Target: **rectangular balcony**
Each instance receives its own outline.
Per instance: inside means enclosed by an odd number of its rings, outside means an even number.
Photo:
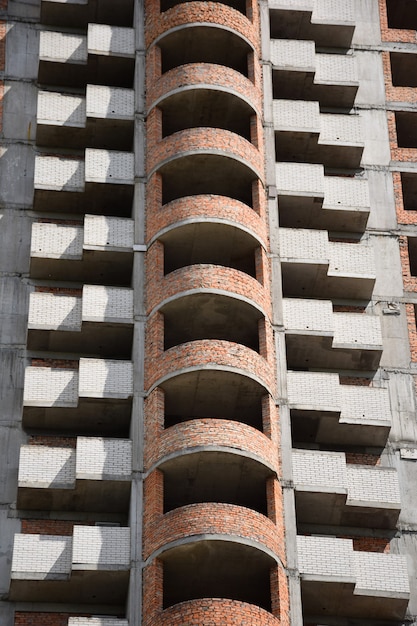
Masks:
[[[387,554],[368,552],[354,552],[352,540],[321,536],[306,536],[298,535],[297,542],[303,601],[303,607],[306,614],[364,619],[365,618],[399,620],[404,618],[410,592],[406,557],[398,554]]]
[[[382,337],[379,316],[356,313],[333,313],[332,302],[327,300],[311,300],[295,298],[284,298],[283,307],[288,366],[292,369],[308,367],[322,369],[356,369],[373,370],[377,369],[382,352]]]
[[[78,96],[56,92],[39,90],[38,95],[37,120],[37,141],[38,145],[59,149],[63,144],[67,147],[82,150],[88,146],[94,148],[111,148],[115,150],[129,151],[132,147],[133,135],[134,105],[134,90],[100,85],[87,85],[86,96]]]
[[[31,257],[31,278],[67,281],[70,275],[73,281],[92,282],[98,284],[105,282],[115,285],[130,285],[133,260],[134,224],[132,219],[92,215],[85,215],[84,223],[70,225],[63,221],[58,223],[34,222],[32,226]]]
[[[76,449],[59,447],[35,445],[25,445],[21,447],[18,480],[18,508],[29,510],[50,509],[53,501],[52,509],[56,510],[105,512],[109,513],[118,512],[127,513],[130,491],[132,452],[131,441],[126,439],[116,439],[97,437],[76,437]]]
[[[76,526],[72,537],[28,534],[15,534],[11,573],[10,598],[14,601],[37,602],[48,602],[52,596],[56,602],[80,602],[92,604],[123,605],[127,595],[130,561],[130,529],[121,527]]]
[[[290,0],[286,3],[282,0],[269,0],[270,19],[271,25],[271,37],[278,38],[285,36],[300,39],[314,40],[317,45],[325,47],[350,48],[355,26],[355,17],[354,6],[351,0],[341,3],[336,3],[331,0]]]
[[[345,453],[340,453],[303,449],[294,449],[292,454],[293,470],[293,477],[296,495],[296,507],[298,524],[320,524],[380,528],[395,528],[401,507],[398,477],[394,469],[347,465]]]
[[[320,114],[319,102],[311,102],[299,100],[274,100],[273,105],[275,140],[275,152],[277,162],[290,161],[321,164],[331,168],[355,168],[359,167],[364,146],[360,115]]]
[[[315,41],[301,39],[276,39],[272,38],[270,46],[271,61],[273,68],[273,94],[276,99],[318,101],[322,107],[336,107],[351,108],[354,103],[359,84],[357,65],[355,55],[329,54],[317,53],[315,49]],[[275,26],[271,25],[272,32]]]
[[[48,30],[40,30],[40,45],[38,79],[41,85],[65,86],[69,87],[82,88],[88,83],[104,84],[109,86],[132,87],[134,68],[135,45],[134,29],[104,24],[97,24],[89,23],[87,35],[81,35]]]
[[[23,422],[26,428],[61,428],[64,423],[67,431],[98,433],[108,436],[116,435],[122,437],[127,435],[130,419],[133,379],[132,365],[131,361],[88,358],[81,358],[77,361],[64,361],[49,365],[47,359],[44,366],[28,366],[25,373]]]
[[[276,181],[279,200],[280,224],[284,227],[296,227],[300,226],[340,231],[361,232],[365,229],[370,209],[369,193],[367,180],[334,176],[325,176],[323,166],[319,164],[276,162]]]
[[[326,231],[295,228],[280,228],[279,233],[281,262],[283,281],[283,290],[286,295],[295,297],[300,296],[320,298],[342,298],[367,299],[371,297],[376,278],[375,262],[372,244],[366,240],[355,243],[333,242],[328,240],[328,235]]]
[[[387,389],[358,385],[340,384],[338,374],[319,372],[297,371],[289,371],[287,377],[288,399],[290,407],[294,442],[305,442],[321,444],[364,445],[385,446],[391,423],[391,408]]]
[[[90,618],[84,617],[69,617],[68,626],[129,626],[128,620],[113,618],[102,618],[94,617]]]

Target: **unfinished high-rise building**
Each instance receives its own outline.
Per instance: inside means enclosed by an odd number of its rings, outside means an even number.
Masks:
[[[411,0],[0,0],[0,626],[416,626],[417,622],[417,1]]]

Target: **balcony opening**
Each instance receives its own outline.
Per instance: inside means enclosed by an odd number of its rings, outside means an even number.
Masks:
[[[391,70],[392,82],[393,86],[408,87],[417,87],[417,54],[393,52],[390,53]]]
[[[232,504],[252,509],[267,516],[266,481],[271,474],[271,470],[262,464],[247,457],[236,454],[210,451],[184,455],[168,461],[160,468],[164,475],[164,513],[173,509],[195,503],[214,502]]]
[[[206,223],[191,224],[173,229],[160,238],[164,245],[164,271],[165,275],[180,268],[192,265],[217,265],[232,268],[245,273],[255,278],[256,274],[255,261],[255,252],[259,247],[259,242],[246,232],[237,228],[216,223]]]
[[[414,173],[402,172],[401,175],[402,192],[403,198],[403,205],[405,210],[417,210],[417,174]]]
[[[398,147],[409,148],[417,148],[417,113],[403,112],[395,112],[395,117],[397,137],[397,143]]]
[[[41,14],[40,23],[52,26],[59,26],[69,28],[86,28],[89,23],[93,23],[108,24],[113,26],[132,27],[133,25],[134,4],[133,0],[119,0],[116,12],[112,0],[89,0],[86,4],[70,3],[64,3],[55,1],[48,1],[42,0],[41,5]]]
[[[210,541],[200,541],[171,549],[162,555],[164,568],[163,579],[163,604],[165,608],[184,601],[199,598],[228,598],[260,606],[266,610],[271,612],[270,571],[274,563],[271,558],[259,550],[245,545],[224,541],[208,540]]]
[[[257,178],[255,172],[248,167],[232,157],[226,157],[213,154],[200,154],[202,153],[174,159],[165,165],[161,169],[163,183],[162,202],[164,204],[181,197],[205,194],[212,194],[230,197],[240,201],[253,209],[252,184]]]
[[[135,62],[134,59],[121,57],[94,55],[89,55],[87,64],[79,64],[48,61],[40,59],[39,63],[38,78],[39,87],[51,87],[58,92],[61,88],[68,89],[85,89],[87,84],[92,84],[128,88],[133,88]]]
[[[162,308],[164,316],[164,349],[166,350],[174,346],[191,341],[210,339],[222,340],[242,344],[255,351],[259,352],[259,341],[258,324],[263,314],[250,304],[232,297],[223,296],[213,293],[202,293],[175,299]]]
[[[346,49],[351,46],[355,25],[342,18],[333,20],[333,24],[330,20],[325,20],[321,25],[319,22],[311,23],[312,14],[311,10],[291,10],[291,5],[283,9],[270,8],[270,35],[272,39],[282,39],[311,40],[315,41],[316,45],[322,47]]]
[[[413,0],[386,0],[386,5],[388,21],[388,28],[398,29],[417,30],[417,3]]]
[[[267,390],[250,377],[221,369],[199,369],[175,376],[162,383],[161,386],[165,393],[165,428],[190,420],[211,418],[218,419],[224,419],[243,423],[253,427],[262,432],[262,399]]]
[[[221,28],[201,26],[190,26],[170,33],[158,42],[161,49],[162,63],[162,74],[174,68],[191,63],[209,63],[229,67],[248,77],[249,73],[248,62],[248,55],[254,51],[245,40],[234,33]]]
[[[221,3],[234,9],[238,11],[244,15],[246,15],[246,0],[212,0],[212,1]],[[162,13],[178,5],[183,4],[194,0],[160,0],[160,9]]]
[[[194,89],[181,92],[165,100],[159,105],[162,111],[162,135],[165,137],[182,130],[190,128],[204,127],[217,128],[231,131],[251,141],[251,117],[254,113],[253,109],[239,97],[231,94],[213,89]]]
[[[409,260],[410,272],[412,276],[417,277],[417,237],[407,237],[408,249],[408,254]]]

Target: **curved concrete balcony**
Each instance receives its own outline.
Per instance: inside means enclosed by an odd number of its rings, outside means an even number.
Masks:
[[[273,70],[273,80],[274,98],[281,99],[299,99],[302,93],[302,100],[319,101],[321,106],[351,108],[354,103],[359,84],[358,71],[355,56],[351,55],[316,53],[314,41],[283,39],[272,39],[270,51]]]
[[[328,230],[355,232],[361,232],[365,229],[369,214],[370,208],[368,181],[363,179],[341,177],[337,176],[325,176],[323,166],[318,164],[279,162],[276,166],[277,191],[279,199],[281,226],[286,227],[322,228]]]
[[[38,145],[51,147],[59,149],[63,145],[69,148],[84,149],[88,146],[98,148],[111,148],[115,150],[128,150],[132,149],[134,110],[134,90],[97,85],[87,85],[86,96],[73,95],[57,92],[39,90],[38,94],[37,117],[37,130],[36,139]]]
[[[44,221],[34,222],[32,228],[30,273],[32,278],[68,281],[69,275],[73,281],[101,283],[105,282],[120,285],[129,284],[133,264],[134,222],[130,219],[85,214],[84,223],[68,223],[64,220],[51,222]]]
[[[18,480],[18,506],[23,509],[46,510],[73,510],[105,512],[126,512],[128,508],[130,492],[132,449],[131,440],[94,437],[77,437],[75,449],[47,446],[25,445],[21,447]]]
[[[275,382],[273,368],[269,362],[253,350],[243,345],[228,341],[211,339],[191,341],[171,348],[160,354],[155,353],[155,367],[148,375],[145,385],[146,389],[151,389],[169,379],[184,373],[201,371],[205,370],[214,371],[221,377],[225,371],[249,378],[265,388],[265,393],[273,393]]]
[[[382,352],[382,338],[380,320],[378,316],[358,313],[333,313],[332,302],[325,300],[311,300],[291,298],[283,298],[283,309],[287,351],[287,359],[289,368],[316,367],[322,369],[354,369],[373,370],[377,369]]]
[[[359,167],[364,147],[361,115],[333,114],[320,114],[319,103],[299,100],[273,100],[276,160],[312,163],[320,163],[326,166],[336,168],[349,168],[354,169]]]
[[[184,267],[176,270],[166,275],[159,290],[155,289],[148,303],[150,310],[160,307],[163,303],[167,304],[175,299],[189,295],[202,293],[229,296],[234,296],[249,304],[255,304],[258,310],[263,311],[270,309],[265,288],[253,277],[241,271],[219,265],[209,264],[199,264]]]
[[[90,82],[114,86],[131,87],[133,79],[135,50],[134,29],[102,24],[89,23],[87,35],[81,35],[72,33],[47,30],[40,30],[39,64],[38,79],[40,84],[81,88]]]
[[[87,353],[116,358],[130,358],[133,327],[133,290],[124,288],[99,286],[100,285],[84,285],[82,291],[67,289],[64,294],[57,288],[39,287],[40,291],[33,291],[29,298],[28,335],[28,349],[54,352]]]
[[[290,37],[297,39],[314,40],[318,46],[341,48],[349,48],[355,27],[355,17],[354,6],[351,0],[341,3],[336,3],[329,0],[290,0],[286,2],[282,0],[271,0],[269,4],[272,38]]]
[[[155,626],[182,626],[185,622],[190,626],[201,626],[202,623],[208,622],[215,614],[221,623],[227,624],[233,620],[237,620],[243,623],[246,620],[253,624],[261,624],[264,626],[279,626],[281,623],[280,619],[263,609],[245,602],[215,598],[205,598],[201,600],[190,600],[172,606],[162,612],[154,621]]]
[[[130,528],[114,527],[75,526],[73,537],[30,534],[16,534],[14,540],[11,576],[10,596],[15,601],[37,602],[47,601],[53,596],[57,602],[81,602],[102,603],[106,605],[121,605],[126,597],[128,584],[130,563]]]
[[[284,293],[289,296],[297,296],[321,298],[344,298],[367,299],[371,297],[376,278],[374,251],[370,241],[360,241],[353,243],[335,242],[329,241],[327,231],[296,228],[279,228],[280,250]]]
[[[395,528],[401,507],[398,475],[393,469],[351,465],[346,464],[346,454],[304,449],[294,449],[292,454],[293,476],[296,494],[296,507],[298,523],[304,523],[379,528]]]
[[[158,6],[148,2],[147,6],[146,41],[149,46],[155,39],[160,46],[166,36],[172,34],[177,28],[181,39],[184,35],[184,30],[188,27],[194,28],[199,41],[201,45],[200,53],[209,47],[207,28],[195,28],[202,24],[211,26],[210,30],[213,31],[216,26],[220,34],[213,33],[214,45],[217,51],[212,50],[211,56],[221,54],[226,60],[229,52],[229,62],[233,60],[240,47],[252,45],[253,50],[257,48],[259,36],[254,24],[241,12],[229,6],[229,2],[222,3],[220,12],[218,2],[194,2],[179,3],[165,11],[162,19]],[[172,44],[180,40],[173,38],[169,43],[171,51]],[[241,39],[241,44],[234,42],[237,38]],[[194,37],[187,32],[188,37]],[[178,52],[173,55],[178,56]],[[228,61],[224,65],[229,65]]]
[[[184,226],[199,228],[199,225],[206,225],[208,220],[219,230],[218,237],[222,226],[228,226],[242,230],[258,242],[253,247],[267,240],[265,221],[254,211],[245,204],[229,197],[212,194],[189,196],[180,198],[164,205],[161,211],[157,210],[150,212],[147,224],[148,235],[151,241],[157,238],[165,242],[170,236],[169,232]],[[227,237],[229,247],[231,244],[230,237]],[[234,236],[237,237],[238,233],[234,230]]]
[[[398,554],[387,554],[368,552],[354,552],[352,540],[320,536],[297,536],[299,567],[303,597],[303,606],[306,614],[356,618],[389,619],[395,620],[404,618],[410,592],[406,557]]]
[[[147,559],[152,553],[184,539],[204,540],[205,536],[210,535],[218,537],[227,536],[227,541],[233,541],[237,537],[247,540],[255,545],[262,544],[267,551],[275,554],[280,550],[276,525],[264,515],[245,507],[228,504],[212,502],[192,504],[174,509],[156,520],[145,532],[145,539],[144,554]]]
[[[317,372],[289,371],[287,380],[288,398],[291,410],[291,417],[294,430],[293,437],[294,442],[326,443],[381,446],[385,445],[391,425],[391,408],[387,389],[364,386],[340,384],[338,374]]]
[[[261,104],[259,94],[252,81],[234,69],[221,65],[210,63],[189,63],[175,68],[165,73],[151,86],[147,97],[148,107],[160,106],[163,110],[167,108],[169,104],[166,100],[171,98],[176,110],[171,114],[184,115],[181,109],[184,97],[188,92],[192,98],[198,97],[199,92],[203,92],[205,98],[213,97],[213,106],[219,108],[218,100],[222,93],[239,98],[241,109],[236,113],[247,115],[261,112]],[[223,108],[218,112],[227,115],[233,115],[233,111],[229,112]],[[225,103],[236,106],[233,99],[229,98]],[[191,109],[187,109],[186,114],[193,113]],[[189,123],[189,126],[198,125]],[[206,99],[206,107],[208,103]]]
[[[131,204],[133,196],[134,174],[134,153],[86,148],[84,159],[37,155],[35,161],[34,188],[35,188],[34,205],[35,210],[44,211],[50,211],[51,206],[58,210],[77,212],[95,212],[113,215],[117,213],[119,217],[129,217],[131,213]]]
[[[270,439],[258,430],[246,424],[225,419],[207,418],[205,419],[191,419],[185,422],[176,424],[162,431],[159,436],[147,444],[147,469],[155,464],[159,465],[187,454],[191,454],[195,449],[216,450],[241,455],[259,462],[273,471],[277,471],[276,445]]]
[[[28,428],[62,428],[63,422],[68,430],[74,429],[80,432],[99,432],[105,435],[115,433],[122,436],[126,431],[130,420],[131,400],[133,389],[133,374],[131,361],[79,358],[79,370],[71,361],[65,366],[66,361],[44,366],[30,366],[26,368],[24,388],[24,411],[23,420]]]

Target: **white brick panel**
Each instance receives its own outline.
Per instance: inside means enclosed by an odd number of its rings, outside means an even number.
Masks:
[[[294,101],[290,100],[273,100],[273,117],[275,130],[291,130],[301,132],[309,132],[320,133],[320,116],[319,103],[299,100]]]
[[[312,12],[314,5],[314,0],[269,0],[268,5],[270,9],[281,9],[292,11],[297,10],[305,12]]]
[[[71,296],[42,292],[32,292],[30,295],[29,307],[28,328],[70,331],[81,331],[81,298]]]
[[[73,551],[72,555],[73,569],[128,569],[130,562],[130,529],[123,527],[105,527],[83,526],[74,526],[73,541]]]
[[[132,394],[133,380],[132,367],[132,363],[127,361],[80,358],[79,381],[79,396],[84,397],[109,398],[129,398]]]
[[[364,243],[355,243],[329,242],[329,267],[328,274],[335,276],[353,276],[375,278],[375,261],[373,248],[370,244]]]
[[[46,367],[36,367],[28,366],[25,372],[24,395],[24,405],[29,406],[53,406],[70,407],[77,406],[78,402],[78,371],[67,369],[57,369]]]
[[[83,63],[87,63],[87,41],[85,36],[73,34],[50,31],[40,31],[40,44],[39,55],[41,60],[56,62]]]
[[[339,580],[346,579],[354,581],[355,577],[355,572],[353,556],[353,542],[349,539],[339,539],[331,537],[297,536],[297,542],[299,569],[302,576],[316,579],[320,577]]]
[[[302,229],[279,228],[279,234],[280,252],[281,258],[299,260],[308,260],[321,261],[327,264],[329,256],[328,245],[328,235],[326,231]]]
[[[86,117],[85,98],[77,96],[68,95],[56,92],[38,91],[37,114],[37,123],[40,124],[75,127],[84,127],[86,122]]]
[[[109,479],[117,480],[130,479],[131,475],[132,444],[130,440],[122,439],[107,439],[96,437],[77,437],[76,475],[78,479],[90,479],[94,480]]]
[[[133,153],[121,152],[93,149],[86,149],[85,154],[85,180],[88,182],[107,183],[122,184],[133,184],[134,180],[134,157]]]
[[[354,23],[355,11],[354,0],[343,0],[343,3],[338,0],[314,0],[314,7],[311,21],[314,23],[323,23],[330,24],[334,23],[338,24],[343,23]]]
[[[320,197],[324,196],[324,171],[323,166],[318,164],[296,163],[280,162],[276,164],[276,173],[277,187],[281,195],[287,194],[301,196],[307,195],[308,196]]]
[[[134,30],[130,28],[125,28],[106,25],[89,23],[87,37],[88,54],[119,56],[124,57],[129,57],[133,58],[135,53],[135,47]]]
[[[304,331],[333,334],[334,326],[333,320],[334,316],[331,301],[323,300],[312,300],[292,298],[283,298],[283,307],[284,325],[286,330],[295,331]]]
[[[331,492],[342,493],[346,492],[348,485],[346,469],[345,453],[338,453],[302,450],[293,450],[292,454],[293,472],[293,478],[296,488],[307,487],[313,491],[316,490]]]
[[[350,423],[369,423],[381,422],[389,426],[391,422],[391,416],[388,390],[380,388],[361,387],[350,385],[341,385],[342,408],[340,421]]]
[[[87,285],[83,287],[82,308],[82,317],[83,321],[123,323],[128,323],[133,321],[133,290],[125,288],[120,288],[91,285]]]
[[[85,174],[84,169],[84,162],[77,159],[68,159],[57,157],[41,156],[37,156],[35,160],[35,168],[34,183],[35,189],[47,189],[59,191],[66,191],[79,192],[83,191]]]
[[[86,109],[87,117],[96,118],[119,119],[128,119],[130,120],[134,118],[134,91],[130,89],[119,88],[97,85],[87,85],[86,94]]]
[[[334,313],[334,327],[335,331],[334,338],[334,346],[355,346],[359,347],[364,346],[369,346],[376,349],[382,349],[382,338],[380,320],[378,316],[355,313]]]
[[[349,488],[347,504],[371,503],[377,506],[382,506],[391,505],[400,508],[400,491],[397,472],[392,469],[372,468],[347,465],[347,472]]]
[[[302,409],[323,410],[339,412],[341,407],[342,400],[340,391],[339,378],[337,374],[330,373],[289,371],[287,377],[288,397],[290,405]]]
[[[15,534],[12,563],[12,574],[26,574],[28,578],[37,579],[44,579],[48,577],[65,578],[69,577],[71,569],[71,557],[72,541],[71,537],[30,534]]]
[[[272,65],[280,69],[294,70],[314,72],[316,63],[315,45],[313,41],[289,40],[271,40],[271,57]]]
[[[323,206],[327,208],[345,207],[351,209],[368,209],[370,205],[368,181],[360,179],[326,176],[324,179],[324,189],[325,189]]]
[[[97,248],[102,249],[108,249],[110,248],[123,250],[128,249],[132,249],[134,236],[134,223],[132,219],[89,215],[86,214],[84,224],[84,249],[91,249]]]
[[[75,487],[75,450],[70,448],[58,448],[43,446],[26,445],[21,447],[20,454],[18,481],[20,487],[52,488],[61,489],[69,489]]]
[[[320,117],[320,133],[319,142],[325,144],[331,143],[344,144],[352,144],[363,145],[363,133],[362,129],[361,118],[357,115],[322,114]]]
[[[316,70],[314,80],[315,83],[330,84],[358,84],[358,74],[356,60],[355,56],[347,55],[325,54],[316,54]]]
[[[31,257],[35,257],[66,258],[81,259],[82,255],[83,235],[83,231],[82,226],[69,226],[46,223],[41,223],[35,222],[32,226]]]
[[[406,557],[402,555],[365,552],[354,552],[354,562],[356,577],[356,585],[354,593],[357,595],[384,595],[390,597],[398,595],[407,597],[410,591]]]

